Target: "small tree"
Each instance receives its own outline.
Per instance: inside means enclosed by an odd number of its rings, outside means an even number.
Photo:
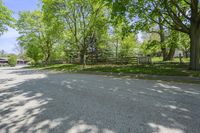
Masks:
[[[8,59],[8,63],[11,67],[15,67],[17,63],[17,57],[14,55],[10,55]]]

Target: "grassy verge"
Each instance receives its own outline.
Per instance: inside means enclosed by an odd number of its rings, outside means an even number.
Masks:
[[[116,73],[139,74],[159,75],[168,76],[185,76],[200,77],[200,72],[196,72],[187,70],[188,69],[174,67],[174,68],[169,67],[155,66],[151,65],[149,66],[102,66],[104,67],[100,66],[93,67],[86,69],[82,70],[84,71],[88,71],[101,72],[111,72]]]
[[[30,67],[28,68],[35,68],[45,70],[68,71],[67,72],[108,72],[116,73],[133,74],[146,74],[153,75],[172,76],[183,76],[200,77],[200,72],[191,71],[187,69],[188,67],[189,66],[182,64],[178,64],[164,63],[162,64],[143,65],[136,66],[138,65],[133,66],[131,65],[89,65],[85,68],[82,67],[82,65],[66,64],[59,64],[46,66],[42,66]]]
[[[152,60],[152,62],[156,63],[159,62],[163,62],[163,58],[161,57],[153,57]],[[180,61],[181,60],[177,57],[175,58],[174,58],[170,61],[165,61],[168,62],[172,62],[179,63]],[[190,59],[188,58],[182,58],[182,61],[185,63],[189,63]]]

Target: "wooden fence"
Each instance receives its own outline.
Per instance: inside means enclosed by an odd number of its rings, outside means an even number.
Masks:
[[[152,64],[152,58],[150,57],[137,57],[138,63],[139,64]]]
[[[139,64],[137,65],[142,64],[151,64],[152,62],[151,57],[126,57],[122,58],[110,58],[102,59],[98,59],[90,60],[92,59],[87,59],[87,64]]]

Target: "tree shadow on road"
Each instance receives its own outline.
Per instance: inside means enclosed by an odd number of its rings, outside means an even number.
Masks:
[[[75,133],[98,132],[102,133],[127,132],[141,132],[148,133],[152,132],[165,133],[184,133],[188,132],[197,133],[200,129],[200,94],[199,90],[193,89],[199,85],[188,85],[189,88],[183,89],[185,84],[172,85],[171,83],[129,79],[114,78],[101,76],[78,74],[50,74],[46,73],[42,76],[37,74],[38,78],[33,76],[32,77],[22,81],[18,85],[16,82],[4,83],[10,85],[0,89],[0,132],[30,132]],[[31,74],[35,75],[35,72],[17,71],[15,74],[19,76],[26,76]],[[144,85],[148,83],[148,86]]]

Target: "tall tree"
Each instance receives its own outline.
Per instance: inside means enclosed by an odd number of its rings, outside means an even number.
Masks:
[[[78,52],[80,59],[80,63],[83,63],[85,55],[87,55],[89,46],[91,42],[92,44],[97,37],[96,30],[97,26],[101,31],[100,26],[103,30],[105,25],[105,20],[103,23],[103,12],[104,6],[102,3],[97,0],[43,0],[43,6],[47,9],[52,11],[51,14],[52,15],[59,20],[60,20],[64,23],[65,27],[64,28],[66,35],[70,39],[66,39],[66,42],[70,44],[75,46],[78,50],[77,54]],[[100,21],[99,20],[100,17],[102,20]]]
[[[57,33],[60,31],[61,25],[56,21],[49,16],[48,16],[41,11],[34,11],[32,12],[22,12],[18,15],[20,16],[18,21],[17,24],[17,30],[18,30],[20,35],[21,35],[18,39],[20,44],[26,48],[27,49],[31,48],[38,49],[37,51],[41,51],[41,54],[44,55],[39,57],[43,57],[43,61],[45,61],[45,63],[49,63],[51,58],[52,51],[55,44],[58,43],[59,38],[62,34]],[[37,55],[35,54],[29,54],[32,55]],[[37,45],[38,46],[33,46],[33,45]]]
[[[200,70],[200,1],[198,0],[189,0],[191,1],[185,0],[178,1],[176,0],[172,0],[168,1],[166,0],[162,0],[160,4],[164,9],[164,14],[166,14],[166,15],[161,15],[163,18],[166,18],[166,16],[167,14],[170,17],[170,19],[164,19],[166,23],[167,23],[167,26],[178,31],[188,34],[190,37],[190,68],[193,70]],[[173,22],[172,24],[169,22]]]
[[[42,46],[43,42],[42,37],[42,33],[40,32],[44,31],[41,29],[43,25],[41,23],[41,12],[39,11],[29,12],[29,11],[27,12],[22,12],[19,14],[19,18],[16,25],[17,25],[17,29],[20,35],[20,36],[18,39],[19,45],[21,45],[25,50],[28,57],[34,60],[35,64],[36,62],[37,64],[40,59],[41,61],[44,56],[44,54],[42,50]]]

